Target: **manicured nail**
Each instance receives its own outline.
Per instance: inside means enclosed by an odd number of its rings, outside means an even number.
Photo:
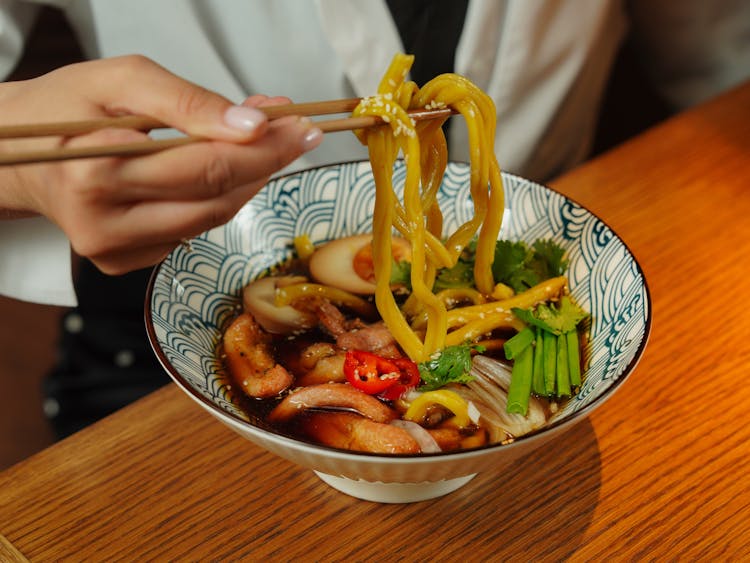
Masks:
[[[305,134],[303,138],[303,150],[307,152],[315,148],[320,144],[323,139],[323,134],[322,130],[316,127],[311,127]]]
[[[266,114],[257,109],[243,106],[232,106],[224,113],[224,121],[226,125],[235,130],[245,133],[250,133],[267,121]]]

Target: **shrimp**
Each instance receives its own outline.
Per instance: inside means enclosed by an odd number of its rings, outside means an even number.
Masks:
[[[291,385],[294,380],[293,376],[282,366],[275,361],[271,348],[271,336],[262,330],[250,313],[243,313],[234,320],[224,334],[223,346],[227,366],[232,377],[242,388],[247,395],[256,398],[266,398],[276,396]]]

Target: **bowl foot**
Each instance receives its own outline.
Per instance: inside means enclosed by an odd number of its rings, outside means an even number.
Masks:
[[[316,475],[327,484],[341,492],[360,499],[383,503],[407,503],[421,501],[439,497],[455,491],[470,481],[476,475],[474,474],[457,478],[433,482],[413,483],[394,483],[372,482],[336,476],[315,471]]]

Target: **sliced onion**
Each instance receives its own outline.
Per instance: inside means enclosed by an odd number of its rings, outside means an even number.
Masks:
[[[483,404],[486,408],[484,410],[485,418],[493,424],[499,425],[504,431],[515,437],[525,434],[543,426],[547,421],[546,409],[540,400],[530,396],[528,412],[525,416],[506,412],[507,400],[507,392],[510,382],[511,369],[500,362],[484,356],[478,355],[473,358],[471,374],[474,376],[474,380],[466,385],[466,388],[475,394],[479,404]],[[492,409],[492,416],[487,416],[486,409]]]
[[[487,399],[482,396],[466,385],[456,386],[451,388],[479,411],[479,423],[489,431],[491,443],[497,443],[506,441],[514,437],[506,427],[507,426],[497,413],[495,408],[488,406]]]
[[[468,415],[473,424],[478,424],[481,416],[481,412],[475,403],[471,400],[467,400],[468,409]]]
[[[396,419],[390,422],[391,425],[401,428],[408,432],[415,440],[418,444],[422,453],[436,453],[442,451],[440,447],[430,433],[425,428],[414,422],[400,419]]]
[[[481,355],[476,355],[472,360],[472,369],[479,372],[489,379],[495,382],[501,388],[506,391],[509,389],[512,371],[510,367],[503,363],[488,357]]]

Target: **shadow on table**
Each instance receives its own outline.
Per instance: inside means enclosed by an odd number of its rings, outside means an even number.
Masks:
[[[380,554],[385,560],[400,553],[409,553],[415,542],[431,543],[430,551],[442,559],[451,561],[521,557],[527,561],[565,559],[580,546],[596,510],[601,487],[601,464],[597,438],[593,426],[586,418],[570,429],[558,440],[543,446],[517,461],[501,472],[480,474],[462,488],[440,499],[405,505],[381,505],[367,503],[370,521],[382,522],[383,532],[389,539]],[[345,511],[344,505],[363,502],[332,492],[326,508],[332,512]],[[369,547],[357,543],[355,538],[350,544],[352,557],[361,556]],[[394,534],[394,529],[402,528],[398,520],[413,531],[408,534]]]

